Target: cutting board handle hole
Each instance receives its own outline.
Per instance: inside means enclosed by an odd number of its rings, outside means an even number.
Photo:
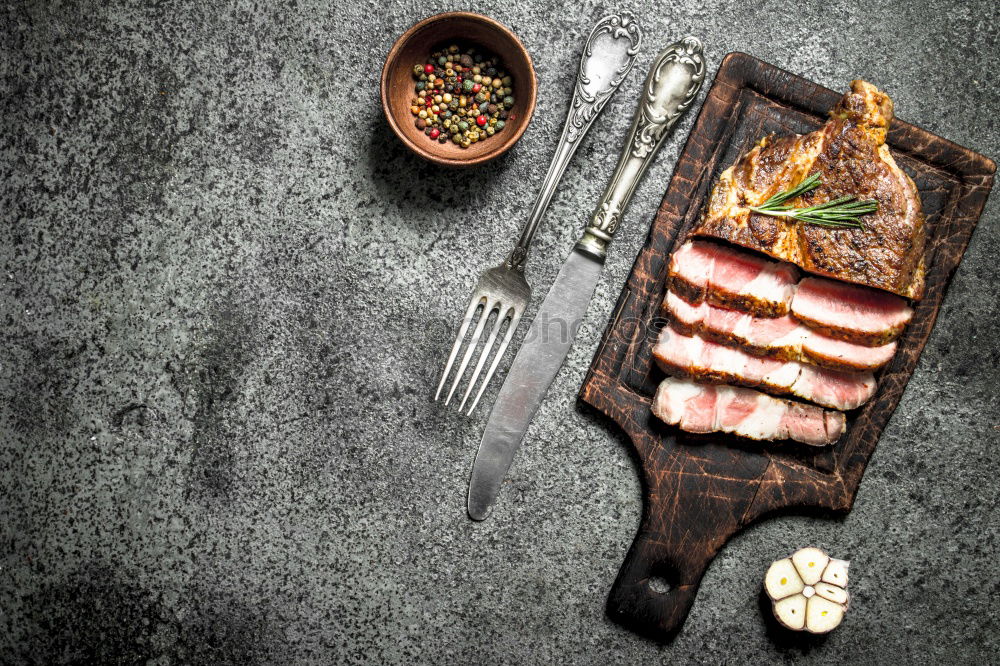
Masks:
[[[665,594],[669,593],[672,587],[670,583],[665,578],[658,576],[653,576],[648,579],[647,584],[652,591],[658,594]]]

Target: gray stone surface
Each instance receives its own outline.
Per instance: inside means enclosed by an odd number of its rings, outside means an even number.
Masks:
[[[408,155],[379,119],[377,81],[382,59],[395,37],[418,18],[450,7],[441,2],[12,3],[0,10],[1,336],[0,363],[0,663],[766,663],[983,663],[996,660],[998,446],[999,198],[994,194],[957,274],[928,347],[867,471],[854,511],[842,519],[786,517],[763,522],[734,539],[713,563],[682,635],[664,648],[607,621],[605,598],[638,524],[642,504],[637,471],[621,433],[576,403],[575,395],[597,343],[590,333],[575,347],[526,437],[491,520],[475,525],[463,513],[467,476],[487,413],[465,418],[428,400],[456,319],[478,271],[500,258],[529,205],[558,137],[582,37],[609,6],[536,0],[476,7],[512,26],[535,57],[540,87],[537,114],[520,145],[502,161],[468,173],[443,172]],[[643,71],[658,47],[690,30],[704,39],[712,74],[725,52],[744,51],[837,89],[862,76],[891,92],[901,117],[995,158],[1000,157],[998,9],[996,2],[712,2],[625,3],[646,25]],[[766,633],[756,594],[767,562],[810,542],[852,560],[854,606],[844,627],[824,641],[790,646]],[[635,71],[572,162],[539,234],[529,269],[537,305],[607,178],[629,120],[641,74]],[[586,320],[591,330],[601,330],[642,241],[692,121],[689,114],[639,189]]]

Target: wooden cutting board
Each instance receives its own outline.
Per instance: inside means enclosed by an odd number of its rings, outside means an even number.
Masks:
[[[807,133],[819,127],[842,95],[744,54],[732,53],[725,58],[680,158],[646,242],[636,260],[580,393],[582,399],[617,422],[628,433],[641,461],[645,501],[642,524],[609,595],[608,614],[631,630],[666,641],[683,625],[708,564],[732,535],[761,517],[777,511],[809,507],[841,512],[850,510],[867,462],[915,367],[932,328],[950,280],[961,259],[991,189],[995,164],[985,157],[903,121],[893,123],[888,141],[897,161],[918,185],[927,219],[929,258],[926,297],[919,303],[892,362],[878,373],[879,388],[870,403],[848,414],[848,431],[833,448],[819,449],[784,443],[756,443],[721,434],[691,435],[659,422],[650,412],[651,399],[662,374],[652,361],[651,348],[664,322],[658,316],[665,289],[668,260],[676,239],[683,236],[704,210],[707,196],[718,175],[765,134]]]

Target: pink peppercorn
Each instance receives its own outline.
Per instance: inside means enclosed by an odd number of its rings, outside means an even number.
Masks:
[[[481,127],[486,125],[487,123],[487,117],[484,115],[479,115],[476,119],[476,123]]]
[[[432,74],[434,71],[434,66],[431,64],[426,64],[424,67],[424,72],[428,74]]]
[[[440,130],[436,128],[432,129],[429,135],[431,139],[437,139],[440,134]]]

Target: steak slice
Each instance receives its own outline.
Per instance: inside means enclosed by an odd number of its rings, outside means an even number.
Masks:
[[[791,303],[791,309],[795,318],[814,329],[828,335],[862,345],[880,346],[897,339],[914,314],[903,299],[887,293],[835,281],[818,278],[805,278],[799,283]]]
[[[764,324],[762,318],[781,318],[791,312],[797,320],[828,336],[865,346],[883,346],[897,339],[914,313],[903,299],[883,291],[820,278],[807,277],[796,283],[799,271],[791,264],[773,261],[715,243],[697,240],[687,242],[673,253],[669,267],[669,289],[690,304],[697,306],[704,302],[724,308],[753,315],[756,323],[767,328],[761,335],[791,325],[787,322]],[[828,352],[817,349],[816,353],[820,356]]]
[[[767,137],[720,175],[703,218],[693,230],[693,235],[719,238],[792,263],[811,273],[881,289],[916,300],[924,294],[925,228],[919,195],[913,181],[899,168],[884,141],[893,116],[892,100],[867,82],[858,80],[830,112],[830,119],[821,129],[806,135]],[[878,211],[862,217],[863,229],[832,229],[754,213],[748,208],[760,205],[775,194],[798,185],[807,176],[819,172],[823,184],[788,204],[805,207],[849,195],[879,201]]]
[[[874,394],[876,383],[871,373],[844,373],[794,361],[783,361],[753,356],[739,349],[725,346],[697,336],[687,336],[667,326],[661,333],[652,353],[658,365],[669,374],[714,383],[734,384],[754,388],[781,395],[793,395],[826,407],[844,410],[853,409],[865,403]]]
[[[669,290],[663,304],[663,313],[671,317],[673,328],[686,335],[697,335],[717,343],[736,347],[755,355],[778,359],[806,362],[835,370],[854,372],[875,370],[890,361],[897,347],[894,342],[878,347],[870,347],[832,338],[802,325],[795,317],[763,318],[711,305],[706,302],[694,306]]]
[[[669,377],[661,382],[653,400],[652,413],[668,424],[677,425],[683,430],[698,433],[721,431],[756,440],[771,440],[790,439],[814,446],[830,445],[838,440],[845,427],[845,417],[843,413],[772,397],[755,390],[722,385],[710,385]]]
[[[837,339],[812,331],[803,338],[800,360],[808,361],[827,368],[849,371],[873,371],[883,366],[893,358],[897,345],[894,341],[887,344],[871,347]]]
[[[761,317],[779,317],[787,314],[799,272],[791,264],[776,262],[717,244],[701,241],[691,241],[683,245],[673,253],[669,267],[670,287],[694,304],[705,300],[720,306],[753,313]]]

